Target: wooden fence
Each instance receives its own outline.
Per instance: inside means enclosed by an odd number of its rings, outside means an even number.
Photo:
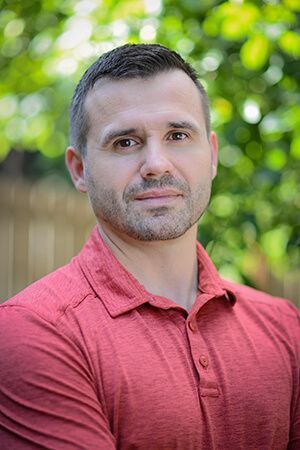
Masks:
[[[22,180],[12,182],[12,179],[0,179],[0,302],[2,302],[28,285],[56,268],[65,264],[79,251],[94,225],[95,221],[86,197],[65,185],[59,186],[45,181],[33,184],[29,184]],[[261,261],[256,274],[252,274],[258,288],[270,293],[288,298],[300,307],[300,279],[299,272],[285,274],[281,280],[277,280],[268,272],[265,262]]]
[[[6,180],[0,180],[0,246],[1,250],[0,263],[0,299],[3,301],[29,284],[58,267],[64,265],[79,251],[95,222],[86,197],[65,186],[54,186],[47,183],[29,184],[23,181],[13,182]]]

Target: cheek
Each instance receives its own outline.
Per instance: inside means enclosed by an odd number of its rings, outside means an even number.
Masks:
[[[118,197],[122,198],[124,190],[125,190],[127,185],[132,181],[132,176],[125,164],[123,164],[123,161],[106,161],[104,158],[101,163],[97,162],[90,166],[88,175],[94,187],[97,191],[97,195],[101,197],[101,193],[112,193],[114,197]]]
[[[176,164],[179,171],[186,180],[191,184],[196,185],[205,183],[206,179],[208,181],[212,179],[211,157],[209,152],[203,153],[198,151],[197,153],[193,155],[187,156],[187,158],[179,158]]]

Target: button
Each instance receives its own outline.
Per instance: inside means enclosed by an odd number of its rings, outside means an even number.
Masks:
[[[188,324],[189,327],[191,331],[196,331],[197,329],[196,325],[193,321],[189,321]]]
[[[201,355],[199,359],[201,365],[205,368],[207,368],[209,364],[209,360],[208,359],[205,355]]]

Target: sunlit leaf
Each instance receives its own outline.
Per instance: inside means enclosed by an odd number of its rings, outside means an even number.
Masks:
[[[235,204],[231,196],[229,195],[221,194],[214,197],[210,205],[210,210],[218,217],[228,217],[234,212],[235,208]]]
[[[300,0],[283,0],[283,4],[288,8],[294,11],[300,12]]]
[[[279,40],[279,46],[287,53],[296,58],[300,56],[300,35],[292,31],[288,31],[282,35]]]
[[[252,37],[242,46],[240,54],[241,54],[241,60],[243,64],[247,69],[252,70],[257,70],[262,68],[266,63],[269,57],[270,53],[270,45],[268,40],[265,36],[261,34],[257,34]]]
[[[291,145],[290,152],[291,156],[295,158],[296,159],[300,159],[300,135],[296,135],[293,139]]]
[[[266,165],[267,167],[273,170],[281,170],[285,165],[287,161],[287,157],[285,153],[285,152],[278,148],[276,148],[271,150],[266,153],[266,159],[265,157]]]
[[[219,162],[225,167],[231,167],[235,165],[240,158],[242,154],[240,148],[236,146],[229,145],[227,146],[223,146],[220,148],[219,155]]]
[[[275,258],[279,258],[285,254],[287,245],[291,230],[289,226],[282,225],[278,227],[263,234],[261,240],[261,244],[266,253],[270,259]]]
[[[243,279],[236,266],[229,264],[223,264],[219,269],[220,276],[227,280],[237,283],[243,283]]]
[[[232,104],[227,100],[223,98],[219,97],[218,97],[213,101],[212,108],[215,115],[215,120],[220,123],[225,123],[231,120],[233,109]]]
[[[268,4],[262,7],[262,13],[264,17],[268,22],[275,23],[289,24],[296,23],[296,17],[294,13],[288,8],[279,2],[276,4]]]

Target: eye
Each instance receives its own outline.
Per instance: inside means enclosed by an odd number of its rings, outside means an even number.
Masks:
[[[138,144],[137,143],[135,140],[129,138],[125,138],[120,140],[113,144],[117,148],[129,148],[134,146]]]
[[[189,137],[188,136],[186,133],[178,131],[174,132],[172,132],[169,137],[170,140],[180,141],[184,140]]]

